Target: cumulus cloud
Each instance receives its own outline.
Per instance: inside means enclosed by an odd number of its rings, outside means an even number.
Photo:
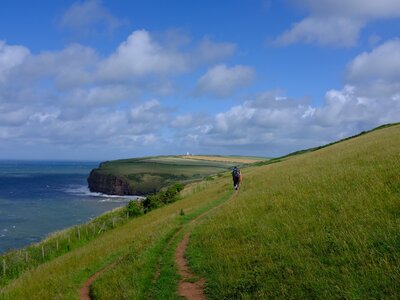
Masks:
[[[309,16],[300,21],[293,24],[291,28],[276,38],[275,42],[279,45],[286,45],[299,42],[308,43],[314,43],[322,45],[344,46],[345,47],[354,46],[357,42],[360,32],[368,22],[375,20],[400,17],[400,2],[396,0],[302,0],[292,1],[298,6],[309,11]]]
[[[201,126],[206,125],[210,121],[208,117],[204,114],[200,113],[188,113],[190,114],[179,115],[174,118],[170,124],[172,127],[180,129],[190,129]]]
[[[277,38],[276,43],[279,45],[286,45],[298,42],[310,43],[316,43],[322,45],[349,46],[353,46],[357,41],[360,29],[363,26],[364,22],[360,20],[340,17],[331,17],[327,18],[317,17],[308,17],[299,22],[294,24],[290,30],[285,31],[282,35]]]
[[[400,59],[398,55],[400,51],[398,39],[389,41],[368,52],[362,53],[354,58],[349,64],[347,70],[347,82],[342,89],[334,89],[327,91],[323,103],[318,106],[314,106],[305,101],[300,101],[284,97],[277,92],[270,92],[259,95],[214,116],[207,131],[188,134],[186,140],[197,143],[199,148],[205,149],[210,148],[229,153],[226,149],[239,149],[238,152],[251,154],[266,155],[280,155],[304,148],[316,146],[344,138],[386,123],[400,122]]]
[[[23,124],[28,120],[31,113],[32,113],[28,108],[24,107],[17,107],[13,105],[1,105],[0,108],[0,127],[1,125],[10,126],[19,126]]]
[[[299,5],[303,6],[304,5],[314,13],[324,15],[329,15],[333,14],[340,15],[346,15],[350,17],[359,16],[365,18],[377,18],[398,17],[400,14],[400,3],[396,0],[322,0],[296,0],[295,2]]]
[[[387,42],[381,45],[370,52],[365,52],[357,56],[349,65],[347,71],[347,79],[352,82],[357,82],[365,80],[400,80],[400,39],[395,39]]]
[[[87,0],[82,2],[76,2],[65,12],[60,21],[60,26],[73,31],[81,35],[86,35],[96,33],[99,27],[103,28],[109,33],[128,22],[125,20],[119,19],[113,15],[110,11],[105,8],[99,0]]]
[[[73,44],[68,46],[60,51],[47,52],[43,52],[36,55],[32,55],[28,56],[23,64],[21,64],[19,68],[15,70],[14,77],[29,83],[33,80],[41,80],[44,78],[50,78],[58,88],[65,89],[90,83],[94,81],[94,70],[99,61],[98,55],[94,49],[77,44]]]
[[[133,77],[141,77],[149,75],[156,75],[177,74],[186,72],[201,64],[210,63],[215,61],[232,55],[235,49],[234,44],[228,43],[216,43],[211,41],[207,38],[202,39],[196,47],[190,52],[185,51],[174,45],[169,44],[161,45],[147,30],[137,30],[130,35],[127,40],[120,44],[115,53],[102,62],[99,68],[99,77],[112,80],[121,80]]]
[[[168,73],[181,72],[187,70],[187,62],[182,54],[177,52],[171,51],[162,47],[161,45],[154,41],[148,32],[144,30],[139,30],[132,33],[125,42],[120,45],[115,53],[108,58],[100,67],[100,75],[106,78],[119,78],[127,76],[140,76],[157,73],[165,74]]]
[[[129,100],[136,99],[139,92],[136,87],[132,87],[127,85],[117,84],[105,84],[103,85],[99,85],[86,88],[77,88],[71,91],[65,99],[66,104],[76,106],[80,109],[85,106],[105,106],[109,104],[119,103],[125,100]]]
[[[198,81],[196,91],[200,94],[205,94],[209,93],[218,97],[227,97],[231,95],[236,90],[247,86],[253,81],[255,74],[255,70],[251,67],[239,65],[232,67],[228,67],[225,65],[216,65],[207,71]]]
[[[14,68],[22,64],[26,57],[29,56],[30,52],[26,47],[14,45],[7,45],[4,41],[0,40],[0,83],[4,82],[9,72]]]
[[[326,93],[324,105],[318,106],[313,106],[306,102],[281,97],[276,93],[265,93],[223,112],[217,114],[212,121],[207,131],[203,132],[198,131],[195,140],[199,147],[205,149],[218,149],[227,153],[232,153],[232,148],[241,153],[264,155],[280,155],[297,150],[320,145],[344,138],[385,123],[399,122],[400,112],[400,90],[389,97],[378,98],[364,95],[362,89],[356,86],[346,85],[342,90],[331,90]],[[190,140],[193,136],[193,132],[186,137]]]
[[[187,72],[212,64],[233,54],[235,50],[235,44],[211,41],[208,37],[195,41],[178,39],[168,40],[162,35],[154,35],[143,29],[134,32],[107,57],[100,57],[95,49],[77,44],[73,44],[57,51],[46,51],[35,54],[25,47],[0,42],[0,137],[2,146],[12,148],[27,149],[25,155],[29,153],[29,149],[37,149],[42,145],[55,148],[64,147],[69,150],[74,149],[73,145],[83,147],[94,145],[107,145],[109,150],[115,143],[121,151],[147,146],[154,152],[165,138],[162,133],[178,126],[178,121],[173,124],[174,110],[158,100],[142,101],[162,95],[168,95],[175,90],[175,80]],[[193,119],[192,125],[197,122]]]
[[[202,39],[194,50],[194,53],[190,56],[190,60],[193,60],[197,64],[208,63],[216,61],[230,56],[234,53],[236,49],[236,45],[232,43],[218,43],[214,42],[207,36]]]

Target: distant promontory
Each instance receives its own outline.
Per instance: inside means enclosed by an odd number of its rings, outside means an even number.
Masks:
[[[136,158],[119,160],[102,162],[99,167],[92,170],[87,180],[90,191],[113,195],[145,195],[157,192],[162,188],[178,182],[183,184],[191,182],[215,175],[227,171],[234,165],[241,165],[258,161],[266,158],[243,157],[233,156],[157,156],[153,157]]]

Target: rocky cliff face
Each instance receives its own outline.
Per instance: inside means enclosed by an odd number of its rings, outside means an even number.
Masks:
[[[127,179],[123,176],[114,175],[110,174],[104,174],[95,169],[91,171],[91,172],[87,180],[89,188],[91,192],[97,192],[112,195],[133,195],[134,192]]]

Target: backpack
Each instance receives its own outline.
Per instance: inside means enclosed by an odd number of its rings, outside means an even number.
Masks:
[[[233,173],[232,171],[234,178],[238,179],[239,177],[240,179],[240,170],[237,168],[233,169]]]

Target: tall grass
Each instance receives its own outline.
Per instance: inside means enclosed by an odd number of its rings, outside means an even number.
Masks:
[[[311,153],[293,157],[275,164],[244,170],[245,179],[238,197],[234,202],[219,211],[216,216],[194,229],[188,251],[189,261],[195,272],[207,279],[206,291],[209,299],[258,299],[275,298],[322,299],[343,298],[358,299],[397,298],[400,293],[400,139],[400,125],[376,131]]]

